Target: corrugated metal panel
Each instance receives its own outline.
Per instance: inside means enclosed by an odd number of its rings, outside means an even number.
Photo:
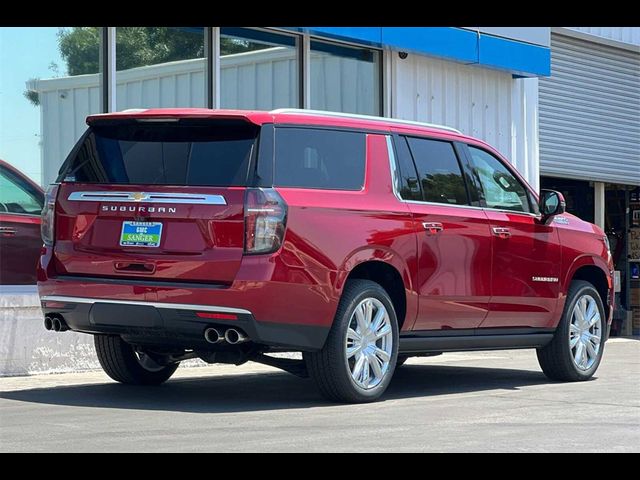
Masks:
[[[547,175],[625,184],[640,185],[640,55],[630,51],[553,33],[551,46],[552,76],[540,80],[540,171]]]
[[[593,35],[612,40],[636,45],[640,45],[640,27],[567,27],[569,29]]]
[[[394,51],[391,55],[392,61],[392,116],[399,118],[443,124],[457,128],[464,133],[484,140],[505,155],[525,177],[534,188],[538,187],[537,97],[538,89],[538,79],[513,79],[510,73],[451,62],[412,54],[402,61]]]

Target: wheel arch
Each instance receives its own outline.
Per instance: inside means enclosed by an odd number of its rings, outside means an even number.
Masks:
[[[611,304],[610,293],[612,288],[611,279],[606,265],[602,259],[598,257],[590,255],[585,255],[576,259],[571,266],[565,279],[563,291],[566,293],[568,290],[572,281],[577,280],[582,280],[587,281],[593,285],[598,292],[602,301],[604,307],[607,308]]]
[[[405,260],[390,249],[380,248],[366,248],[357,251],[348,258],[341,269],[337,283],[337,290],[341,293],[346,282],[351,279],[365,279],[373,281],[381,285],[387,292],[391,299],[398,318],[399,329],[409,328],[415,320],[417,309],[417,299],[414,293],[411,272]]]

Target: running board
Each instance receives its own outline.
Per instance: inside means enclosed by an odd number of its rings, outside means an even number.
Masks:
[[[400,336],[399,354],[412,353],[440,352],[451,351],[492,350],[537,348],[544,347],[553,339],[553,333],[508,334],[492,335],[458,335],[452,336],[432,335],[416,332]]]

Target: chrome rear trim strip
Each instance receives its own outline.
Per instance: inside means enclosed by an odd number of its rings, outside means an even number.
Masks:
[[[193,194],[187,193],[143,192],[93,191],[77,191],[71,193],[68,198],[69,201],[82,201],[132,203],[160,203],[183,204],[222,205],[227,205],[225,198],[221,195]]]
[[[226,313],[247,314],[251,315],[250,311],[244,309],[228,307],[205,305],[190,304],[170,303],[150,302],[126,300],[107,299],[65,296],[57,296],[45,296],[41,297],[41,302],[51,301],[67,303],[79,303],[86,304],[103,303],[129,305],[148,306],[152,306],[156,308],[201,311]]]

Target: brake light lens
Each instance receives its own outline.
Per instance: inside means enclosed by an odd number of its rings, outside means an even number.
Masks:
[[[282,245],[286,228],[287,206],[285,202],[276,190],[268,188],[249,188],[246,192],[244,209],[245,221],[245,254],[261,254],[272,253],[278,250]]]
[[[55,218],[55,204],[58,188],[58,184],[51,184],[48,188],[45,194],[45,198],[44,205],[41,216],[41,236],[45,245],[52,246],[55,238],[54,226]]]

